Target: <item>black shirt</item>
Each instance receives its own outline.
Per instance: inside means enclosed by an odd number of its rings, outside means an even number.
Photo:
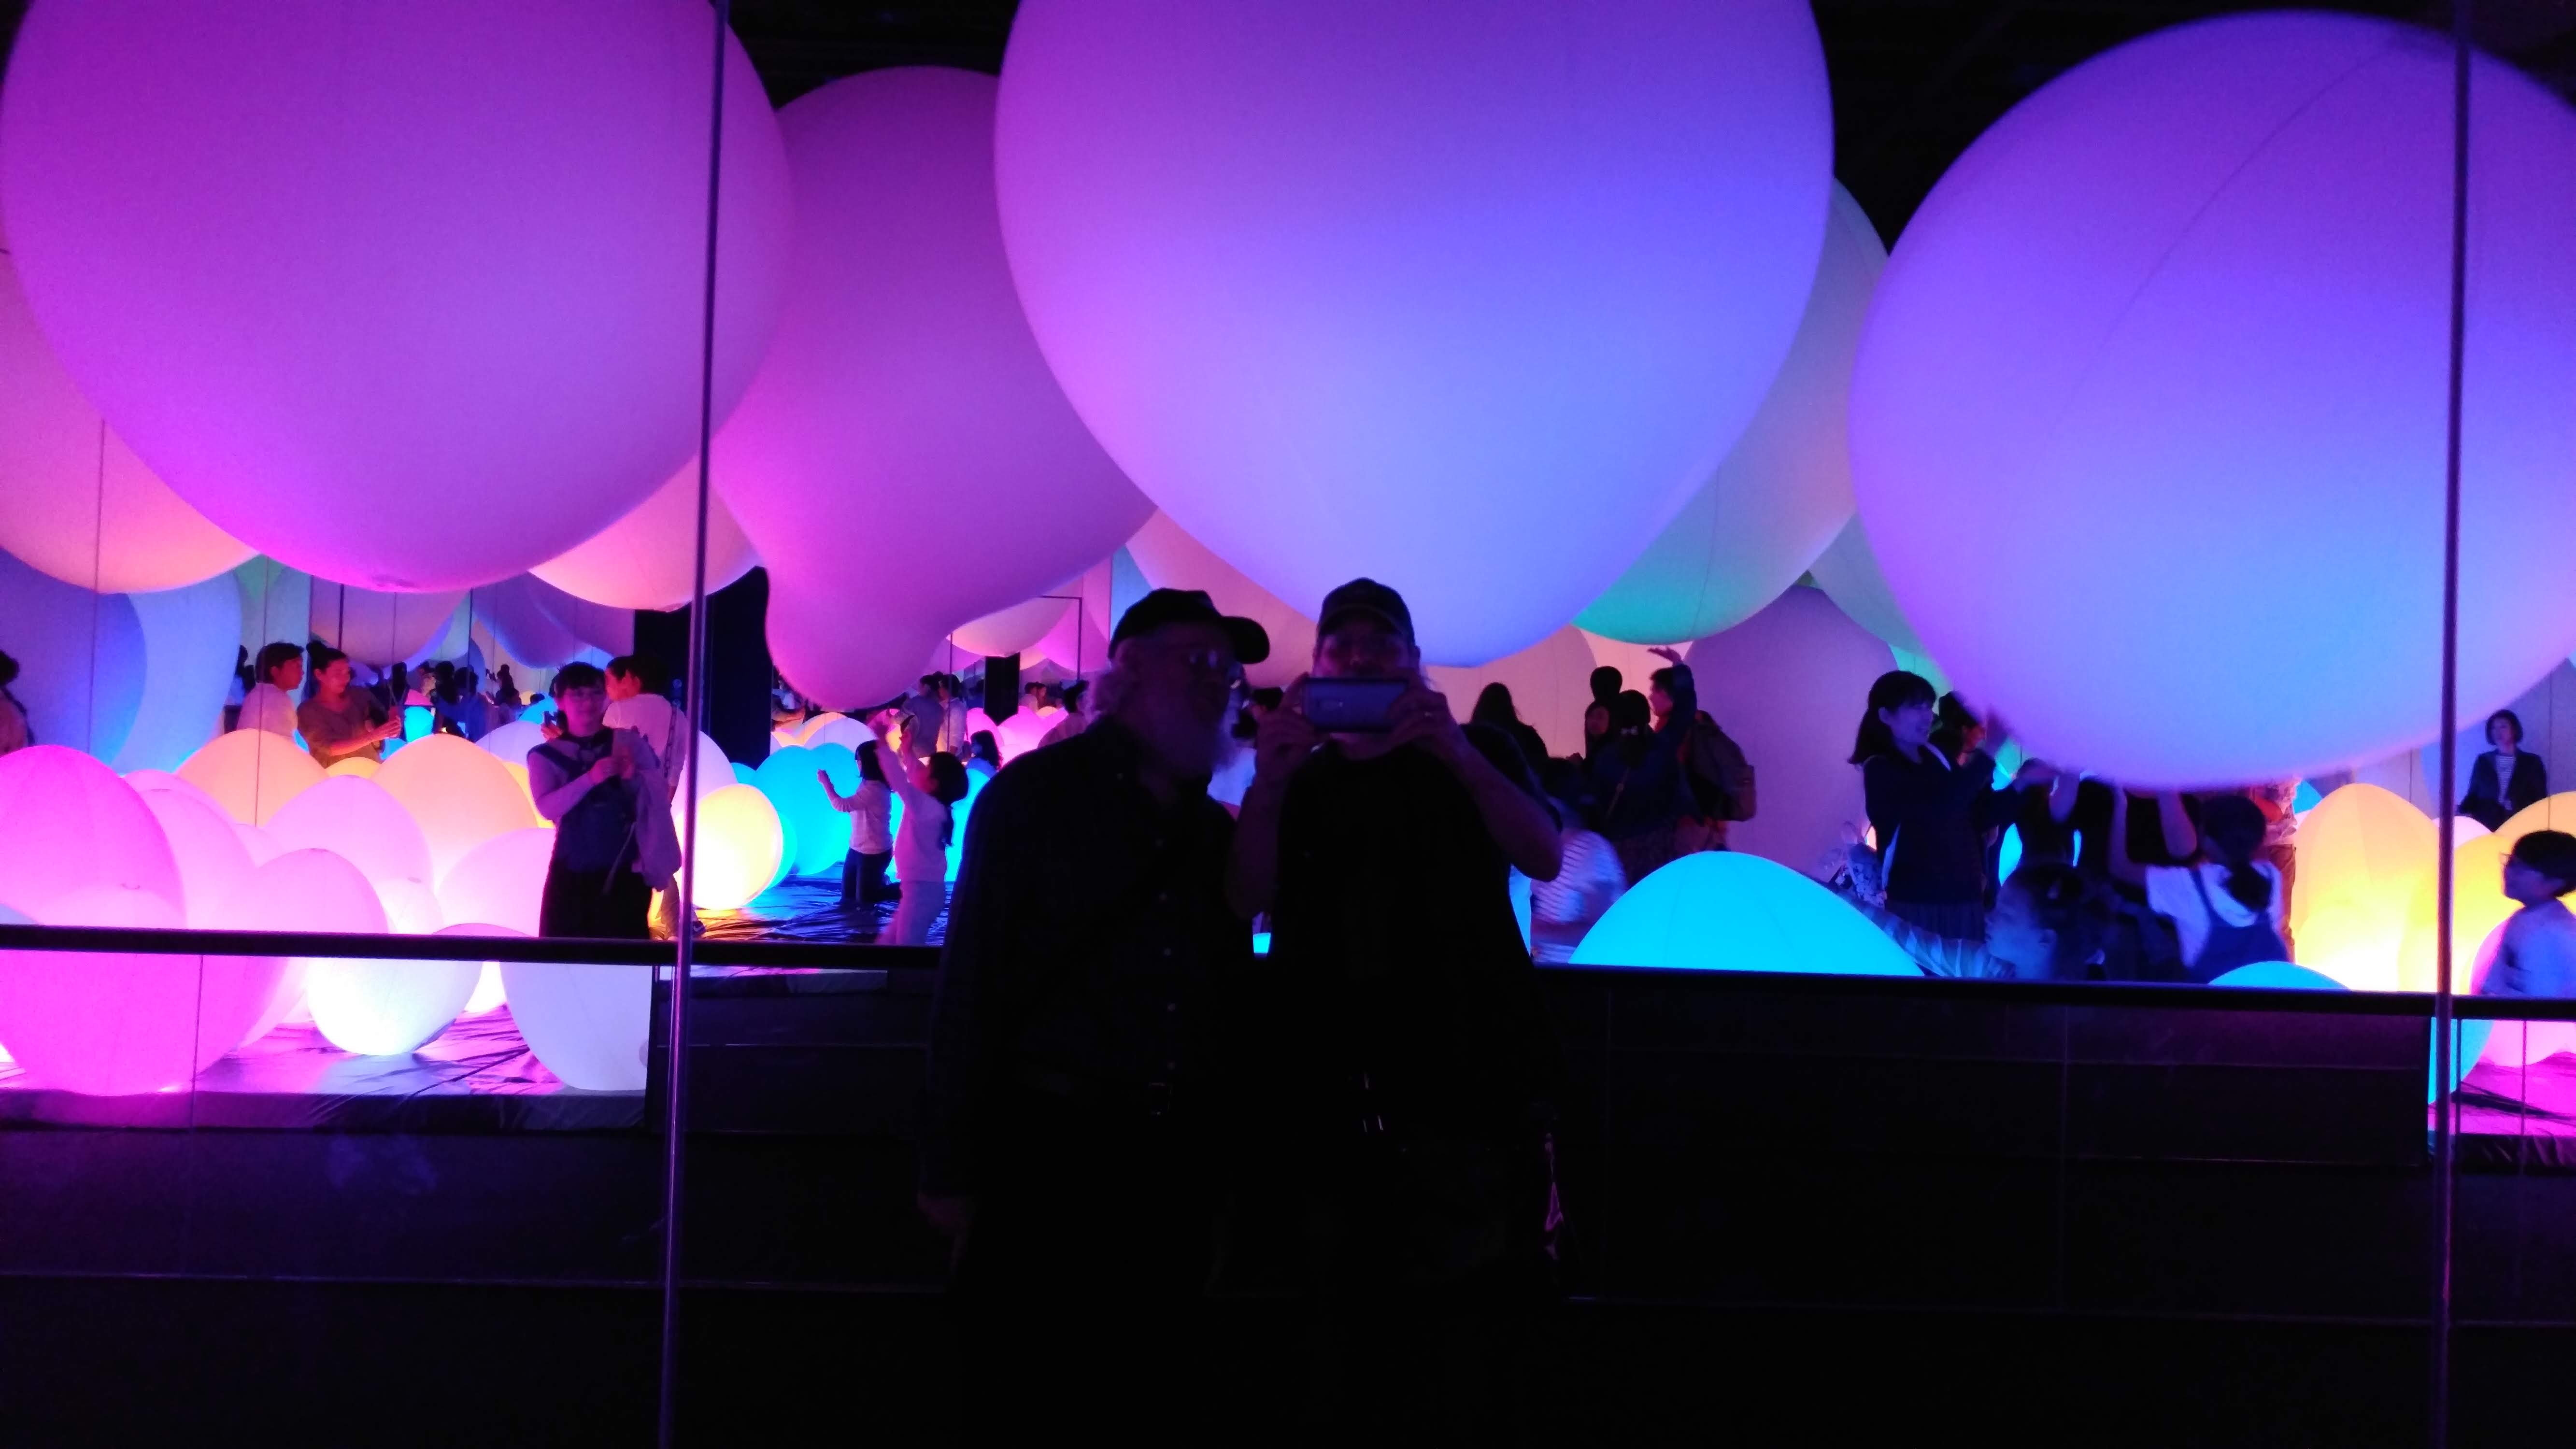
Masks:
[[[1167,808],[1141,784],[1142,743],[1114,718],[1021,758],[996,775],[976,803],[952,900],[932,1023],[924,1189],[939,1193],[972,1193],[985,1178],[995,1104],[1034,1089],[1120,1111],[1168,1102],[1175,1111],[1201,1111],[1211,1084],[1212,997],[1228,976],[1240,979],[1251,964],[1251,930],[1225,903],[1224,878],[1234,821],[1195,781]]]
[[[1466,788],[1446,766],[1418,747],[1360,761],[1327,744],[1292,777],[1283,803],[1270,978],[1276,990],[1293,1107],[1308,1131],[1356,1131],[1360,1077],[1368,1077],[1366,1100],[1396,1134],[1476,1135],[1527,1122],[1533,1103],[1548,1093],[1553,1057],[1530,955],[1520,936],[1509,897],[1509,863]]]
[[[1928,904],[1966,904],[1981,900],[1985,875],[1985,831],[2008,822],[2016,793],[1992,788],[1993,760],[1982,752],[1972,754],[1964,764],[1952,767],[1928,746],[1915,761],[1891,752],[1871,757],[1863,766],[1866,809],[1883,855],[1893,845],[1896,855],[1883,884],[1891,899]]]

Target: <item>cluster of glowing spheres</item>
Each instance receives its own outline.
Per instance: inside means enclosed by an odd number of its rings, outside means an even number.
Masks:
[[[1796,337],[1763,402],[1717,472],[1625,573],[1577,618],[1583,629],[1612,639],[1647,644],[1685,644],[1744,621],[1797,580],[1852,521],[1852,502],[1847,421],[1852,370],[1868,302],[1888,254],[1872,222],[1837,183],[1815,278]]]
[[[767,795],[752,784],[736,784],[715,789],[696,801],[698,813],[693,903],[698,909],[729,910],[742,908],[778,879],[784,863],[785,842],[778,813]]]
[[[1572,956],[1575,965],[1919,977],[1921,971],[1879,928],[1822,885],[1795,870],[1757,856],[1733,852],[1703,852],[1679,857],[1632,886],[1590,929]]]
[[[687,604],[692,597],[696,567],[698,468],[694,458],[677,475],[617,522],[570,550],[530,569],[534,576],[570,596],[614,609],[671,610]],[[758,557],[722,497],[711,493],[708,500],[705,589],[711,594],[736,582],[756,564]]]
[[[913,66],[836,80],[780,111],[797,217],[784,314],[761,371],[715,444],[716,482],[771,574],[770,643],[781,672],[806,695],[835,705],[880,702],[912,684],[933,641],[962,623],[1029,598],[1102,558],[1142,522],[1149,509],[1066,402],[1023,317],[996,219],[993,167],[995,80],[973,72]],[[870,480],[862,496],[849,493],[851,479]]]
[[[431,735],[412,742],[384,763],[372,780],[416,821],[429,851],[433,877],[444,875],[476,848],[500,836],[541,824],[525,789],[496,756],[455,735]]]
[[[1280,7],[1041,0],[1016,14],[993,154],[1011,266],[1032,327],[1073,404],[1129,476],[1185,529],[1270,591],[1299,604],[1360,573],[1400,586],[1434,663],[1476,665],[1537,643],[1601,594],[1715,471],[1773,382],[1808,297],[1828,210],[1832,137],[1825,71],[1812,16],[1797,0],[1494,1],[1463,28],[1444,9],[1344,0]]]
[[[1856,499],[1877,559],[1929,651],[2046,756],[2075,760],[2141,786],[2280,779],[2407,747],[2434,733],[2441,630],[2453,191],[2453,56],[2409,24],[2302,11],[2231,17],[2152,34],[2067,71],[2006,115],[1958,160],[1911,219],[1874,298],[1855,373],[1850,422]],[[2576,594],[2531,584],[2562,574],[2576,503],[2565,477],[2576,429],[2560,380],[2576,372],[2576,203],[2562,183],[2576,159],[2576,111],[2510,66],[2479,57],[2470,85],[2469,240],[2457,658],[2461,714],[2473,719],[2539,679],[2576,644]],[[2219,637],[2279,641],[2290,651],[2212,647]],[[2197,585],[2176,593],[2177,560]]]
[[[230,535],[309,572],[379,588],[461,588],[521,572],[602,531],[641,502],[694,451],[698,429],[711,89],[708,13],[692,0],[469,0],[353,9],[325,0],[207,8],[182,0],[45,0],[19,31],[0,112],[0,186],[29,303],[67,373],[169,486]],[[714,393],[720,414],[741,393],[775,318],[790,215],[776,126],[755,72],[728,43]]]

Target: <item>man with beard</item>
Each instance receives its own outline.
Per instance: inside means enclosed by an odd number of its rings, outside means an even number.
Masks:
[[[1117,622],[1107,671],[1093,684],[1097,724],[1019,759],[996,776],[973,811],[933,1008],[921,1209],[956,1244],[955,1287],[966,1307],[969,1409],[1002,1419],[1031,1414],[1059,1429],[1096,1413],[1132,1427],[1142,1414],[1188,1414],[1171,1387],[1200,1381],[1180,1368],[1203,1340],[1192,1313],[1210,1274],[1216,1190],[1212,1140],[1215,995],[1251,968],[1251,930],[1224,895],[1233,820],[1205,791],[1211,770],[1225,757],[1243,665],[1265,659],[1269,641],[1257,622],[1223,616],[1203,591],[1152,591]]]

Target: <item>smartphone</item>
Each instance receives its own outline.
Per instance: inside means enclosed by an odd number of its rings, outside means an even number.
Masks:
[[[1310,678],[1305,685],[1303,712],[1316,729],[1330,733],[1382,733],[1390,729],[1390,711],[1398,699],[1411,687],[1411,681],[1396,679],[1348,678]]]
[[[559,710],[546,712],[545,721],[559,732],[568,732],[568,727],[563,713]]]

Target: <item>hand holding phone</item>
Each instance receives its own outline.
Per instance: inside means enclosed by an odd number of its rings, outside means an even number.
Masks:
[[[1414,683],[1400,678],[1307,678],[1303,691],[1303,714],[1316,730],[1327,733],[1385,733],[1393,727],[1392,710]]]

